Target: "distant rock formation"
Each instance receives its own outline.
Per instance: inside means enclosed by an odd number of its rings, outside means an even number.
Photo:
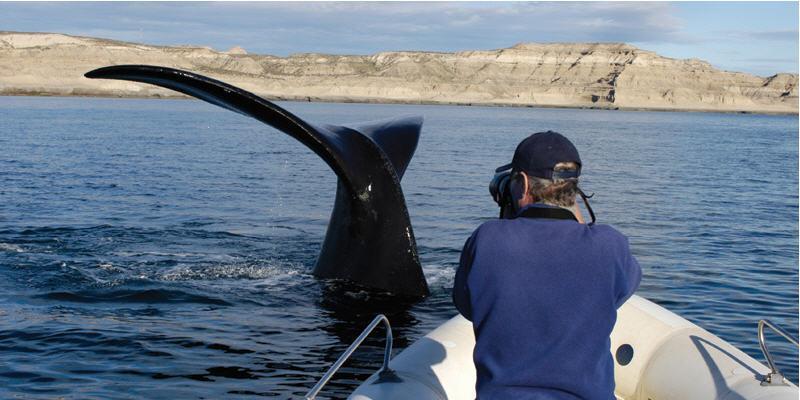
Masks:
[[[246,50],[243,48],[239,46],[234,46],[226,52],[226,54],[233,55],[244,55],[248,54]]]
[[[58,34],[0,32],[0,94],[166,97],[180,97],[177,93],[148,85],[119,81],[88,80],[82,74],[97,67],[119,64],[151,64],[190,70],[226,81],[271,99],[321,101],[467,104],[745,112],[798,113],[798,74],[779,74],[764,78],[743,73],[722,71],[703,61],[670,59],[626,44],[614,43],[575,43],[521,44],[505,49],[448,53],[420,52],[385,52],[363,56],[316,54],[295,54],[288,57],[249,54],[238,46],[227,52],[218,52],[206,47],[164,47]]]

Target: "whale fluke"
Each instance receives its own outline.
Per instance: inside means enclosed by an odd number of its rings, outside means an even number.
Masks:
[[[366,287],[414,297],[425,297],[429,292],[418,257],[416,245],[400,182],[417,146],[423,118],[418,116],[402,117],[348,127],[343,126],[310,124],[282,108],[252,93],[217,80],[189,72],[165,67],[140,65],[121,65],[96,69],[85,74],[87,78],[115,79],[148,83],[177,91],[258,120],[288,134],[302,143],[323,159],[337,175],[338,181],[335,202],[325,239],[313,273],[322,278],[343,279]]]

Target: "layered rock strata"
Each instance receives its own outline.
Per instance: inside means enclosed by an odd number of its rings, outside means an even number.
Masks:
[[[671,59],[626,44],[612,43],[573,43],[521,44],[506,49],[449,53],[417,52],[385,52],[369,55],[298,54],[285,57],[249,54],[239,46],[223,53],[204,47],[163,47],[57,34],[0,32],[0,95],[61,95],[163,97],[179,96],[174,92],[137,83],[85,79],[82,74],[97,67],[121,64],[151,64],[189,70],[219,79],[272,99],[328,101],[469,104],[743,112],[798,113],[798,74],[778,74],[764,78],[748,74],[718,70],[705,61]]]

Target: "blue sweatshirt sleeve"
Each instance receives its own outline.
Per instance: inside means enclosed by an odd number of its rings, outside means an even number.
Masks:
[[[460,258],[459,266],[456,272],[452,294],[454,304],[459,312],[468,320],[472,321],[472,313],[469,288],[468,285],[468,278],[474,257],[474,240],[475,232],[467,240],[462,250]]]
[[[623,259],[620,270],[618,272],[620,276],[618,280],[620,283],[618,287],[617,301],[616,306],[618,308],[624,304],[634,293],[639,286],[642,277],[642,273],[640,265],[630,251],[628,239],[624,237]]]

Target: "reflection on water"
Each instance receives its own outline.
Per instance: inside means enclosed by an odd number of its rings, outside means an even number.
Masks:
[[[303,395],[378,312],[388,315],[395,330],[395,349],[401,349],[456,313],[449,298],[453,275],[463,241],[479,223],[497,214],[486,187],[495,167],[508,161],[518,141],[532,132],[550,129],[564,133],[577,144],[585,163],[583,182],[601,223],[611,223],[628,235],[645,274],[640,294],[686,317],[761,360],[756,338],[756,320],[767,317],[797,335],[798,275],[797,118],[775,116],[431,106],[285,103],[287,108],[312,121],[340,124],[406,114],[423,114],[426,120],[418,150],[402,182],[431,296],[418,305],[333,282],[320,282],[310,275],[331,210],[336,182],[326,165],[301,144],[250,119],[194,101],[174,101],[21,97],[0,99],[0,342],[0,397],[154,398],[295,397]],[[380,333],[366,342],[323,392],[341,398],[381,364],[383,344]],[[770,335],[770,345],[787,375],[797,380],[797,350]]]

